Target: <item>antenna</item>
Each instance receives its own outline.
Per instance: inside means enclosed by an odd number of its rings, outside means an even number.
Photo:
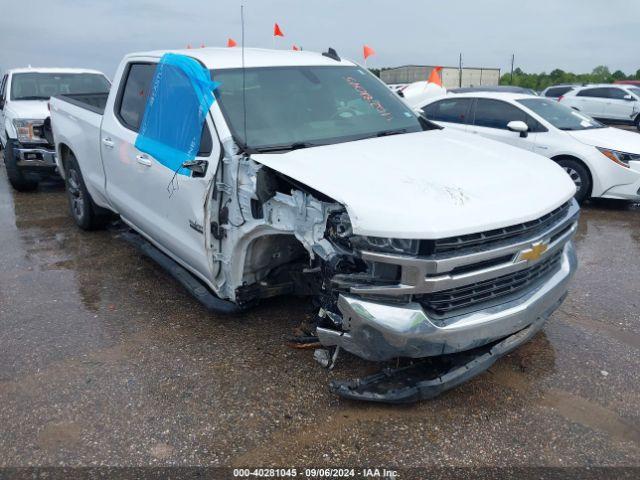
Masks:
[[[243,125],[244,133],[243,137],[245,148],[248,144],[247,133],[247,123],[246,100],[246,82],[245,59],[245,36],[244,13],[244,5],[241,5],[241,51],[242,73],[242,91],[243,113]]]

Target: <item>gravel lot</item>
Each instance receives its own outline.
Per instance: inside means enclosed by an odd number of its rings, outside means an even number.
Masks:
[[[283,338],[310,310],[306,301],[286,298],[270,301],[237,319],[209,315],[171,278],[118,237],[118,228],[92,233],[81,232],[71,222],[62,185],[52,182],[31,195],[11,191],[2,165],[0,173],[0,413],[0,466],[78,465],[339,466],[415,467],[424,466],[640,466],[640,233],[640,207],[620,202],[594,202],[584,207],[576,241],[581,265],[566,302],[534,340],[498,362],[490,371],[432,401],[404,407],[363,404],[341,400],[328,393],[327,383],[333,378],[349,378],[373,371],[371,365],[345,354],[332,373],[315,364],[310,351],[290,350]]]

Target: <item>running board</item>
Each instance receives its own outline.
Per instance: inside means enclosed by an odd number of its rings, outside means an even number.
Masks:
[[[221,299],[209,290],[205,285],[186,269],[179,264],[174,260],[165,254],[143,237],[136,233],[128,231],[120,234],[119,236],[135,247],[141,253],[153,260],[176,280],[197,300],[208,310],[212,312],[226,314],[236,314],[245,310],[231,301]]]

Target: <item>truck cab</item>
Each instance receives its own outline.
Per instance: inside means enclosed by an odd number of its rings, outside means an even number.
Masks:
[[[51,114],[58,166],[67,183],[71,213],[81,229],[97,228],[103,212],[112,210],[143,239],[149,250],[184,285],[186,275],[198,282],[192,291],[196,297],[215,296],[208,304],[217,312],[240,312],[276,295],[301,295],[310,297],[315,314],[307,339],[334,361],[340,349],[377,363],[399,358],[415,362],[446,355],[449,370],[423,382],[405,380],[405,388],[360,390],[367,382],[332,385],[333,391],[346,397],[380,401],[403,402],[431,396],[485,370],[500,356],[535,335],[564,298],[577,263],[572,238],[577,228],[578,210],[573,183],[557,164],[536,154],[438,126],[421,117],[367,70],[330,50],[325,53],[205,48],[190,50],[149,52],[127,55],[119,66],[108,98],[86,98],[63,95],[51,98]],[[163,114],[155,127],[174,135],[201,110],[177,112],[190,88],[207,84],[216,97],[205,111],[187,161],[177,161],[142,147],[152,107]],[[162,65],[178,57],[200,76],[195,84],[186,72],[158,96],[156,90],[169,77]],[[454,354],[463,354],[463,364],[449,361]]]
[[[10,69],[4,74],[0,83],[0,146],[5,150],[4,154],[8,177],[12,186],[18,191],[30,191],[36,188],[40,180],[54,174],[56,169],[55,153],[51,137],[47,138],[48,101],[52,95],[82,93],[103,93],[109,91],[110,83],[104,74],[94,70],[55,68],[30,68]]]

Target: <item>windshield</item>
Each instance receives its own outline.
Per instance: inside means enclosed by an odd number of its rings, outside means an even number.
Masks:
[[[588,116],[559,103],[555,100],[539,99],[527,99],[517,100],[522,104],[543,118],[557,128],[561,130],[581,130],[597,128],[602,128],[605,126]]]
[[[55,73],[43,73],[32,72],[28,73],[17,73],[12,76],[11,85],[11,100],[47,100],[52,96],[64,94],[107,93],[109,92],[110,85],[108,81],[103,75],[95,74]]]
[[[295,66],[283,67],[247,68],[244,77],[245,84],[246,118],[243,112],[243,78],[242,69],[231,69],[212,71],[212,78],[221,83],[216,92],[217,100],[236,140],[246,148],[256,151],[279,151],[401,133],[422,131],[422,127],[415,113],[381,82],[360,67]]]

